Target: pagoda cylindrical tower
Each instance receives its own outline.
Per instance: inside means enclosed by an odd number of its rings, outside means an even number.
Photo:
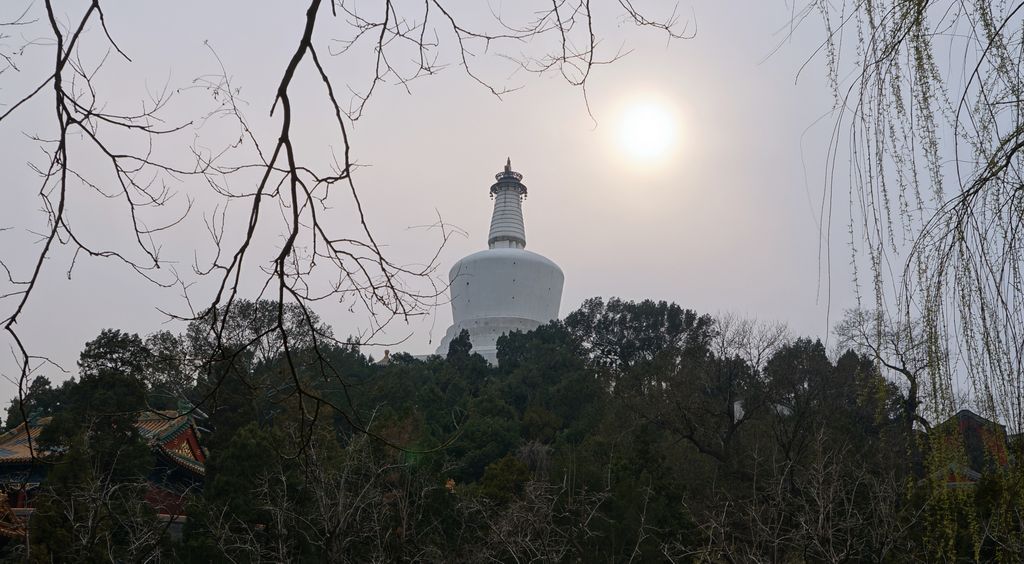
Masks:
[[[525,230],[522,209],[522,199],[527,195],[527,187],[521,182],[522,174],[512,171],[509,157],[506,164],[504,171],[496,175],[496,183],[491,186],[490,192],[494,200],[494,206],[488,240],[488,248],[525,248],[526,244]]]
[[[436,352],[442,355],[447,354],[449,343],[465,329],[469,331],[473,349],[491,362],[496,362],[496,343],[499,336],[512,331],[529,331],[558,317],[564,277],[560,267],[540,254],[525,250],[526,240],[521,202],[528,192],[520,174],[512,170],[509,159],[503,171],[496,175],[496,181],[490,189],[494,204],[488,239],[488,249],[470,255],[457,262],[450,271],[449,276],[453,321]]]

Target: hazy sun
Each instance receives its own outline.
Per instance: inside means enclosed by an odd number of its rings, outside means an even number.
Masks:
[[[656,102],[645,101],[631,104],[625,108],[620,119],[618,134],[619,143],[624,151],[634,158],[640,160],[653,160],[667,155],[676,143],[677,131],[676,117],[673,111],[664,105]]]

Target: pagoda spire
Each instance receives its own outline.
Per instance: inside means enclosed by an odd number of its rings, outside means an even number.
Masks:
[[[494,204],[488,240],[488,248],[525,248],[526,244],[525,230],[522,209],[522,199],[527,193],[527,187],[521,182],[523,175],[512,170],[509,156],[503,171],[495,176],[497,182],[491,186],[490,191],[494,199]]]

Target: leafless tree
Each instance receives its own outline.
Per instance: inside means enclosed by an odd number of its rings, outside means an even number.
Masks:
[[[298,459],[291,461],[279,457],[259,478],[252,495],[261,516],[254,521],[241,519],[226,506],[210,505],[211,512],[205,523],[223,558],[251,561],[284,562],[303,561],[303,551],[313,550],[333,561],[364,561],[383,562],[401,559],[438,561],[442,559],[439,548],[429,543],[430,531],[419,530],[420,515],[430,509],[426,497],[433,491],[443,491],[444,483],[426,484],[396,451],[376,449],[369,436],[360,436],[342,450],[329,433],[318,432]],[[303,440],[296,433],[292,440]]]
[[[206,115],[180,117],[172,106],[180,90],[166,86],[132,109],[110,103],[102,73],[131,68],[131,56],[116,40],[118,30],[108,27],[107,4],[99,0],[67,4],[48,1],[17,7],[12,17],[0,18],[0,52],[4,73],[19,72],[19,54],[28,48],[51,51],[52,68],[28,91],[13,94],[0,113],[0,126],[33,100],[49,100],[51,119],[31,135],[46,157],[33,168],[39,177],[38,192],[47,223],[32,264],[23,268],[0,256],[5,276],[3,327],[17,354],[19,397],[23,405],[30,376],[49,356],[25,342],[17,322],[40,311],[32,298],[44,277],[57,275],[57,248],[68,247],[72,256],[63,273],[70,277],[80,258],[117,262],[156,286],[180,292],[186,300],[183,310],[166,312],[171,319],[203,321],[218,353],[205,360],[226,375],[245,349],[273,337],[289,367],[290,393],[299,399],[300,417],[311,426],[322,408],[348,415],[346,407],[330,403],[295,374],[296,341],[285,310],[292,306],[304,313],[314,352],[329,344],[346,345],[314,323],[307,306],[320,301],[340,301],[365,313],[371,328],[358,341],[370,344],[393,321],[427,313],[446,288],[434,278],[437,254],[418,265],[401,264],[389,259],[369,224],[359,197],[349,132],[377,89],[388,83],[407,88],[414,79],[443,70],[448,58],[488,91],[499,97],[517,87],[485,77],[475,62],[493,51],[527,72],[556,72],[584,93],[593,68],[621,57],[622,51],[603,52],[593,26],[600,13],[590,0],[559,0],[506,14],[498,10],[484,27],[464,23],[464,7],[455,3],[429,0],[418,7],[396,3],[312,0],[305,5],[302,30],[275,86],[269,111],[277,130],[265,131],[252,123],[228,71],[198,77],[188,91],[207,92],[215,105]],[[302,150],[294,124],[302,110],[293,105],[299,75],[313,78],[328,109],[323,121],[333,125],[336,158],[326,167]],[[194,213],[200,186],[218,203],[200,214],[211,240],[210,249],[196,250],[191,272],[182,271],[161,252]],[[262,280],[257,296],[276,303],[270,322],[240,347],[228,347],[230,323],[244,291],[241,281]],[[129,236],[108,247],[96,242],[97,234],[75,223],[78,194],[96,193],[106,205],[102,212],[129,224]],[[673,39],[690,33],[674,12],[656,18],[625,0],[602,2],[635,25],[659,30]],[[362,84],[357,77],[342,83],[328,71],[327,56],[372,60],[372,70]],[[222,148],[210,149],[194,139],[212,119],[233,123],[238,135]],[[12,46],[6,30],[39,21],[38,37]],[[351,211],[355,225],[336,226],[322,220],[327,209],[343,205]],[[436,226],[440,248],[452,232],[441,219]],[[324,378],[343,380],[325,360],[318,364]],[[185,148],[190,157],[183,159],[167,146]],[[277,237],[271,249],[262,242],[268,237]],[[95,171],[97,154],[106,170]]]
[[[262,516],[255,521],[243,521],[225,507],[212,506],[205,523],[223,558],[251,561],[288,562],[310,558],[309,548],[335,562],[388,562],[398,560],[439,562],[520,561],[558,561],[583,551],[581,546],[590,536],[605,494],[574,491],[565,483],[552,483],[540,478],[527,480],[520,493],[501,503],[487,498],[471,487],[463,491],[460,483],[435,481],[443,472],[426,471],[404,461],[402,453],[382,447],[366,435],[359,435],[343,448],[336,443],[332,431],[324,425],[300,457],[291,462],[281,459],[261,475],[252,496]]]
[[[765,364],[772,355],[791,340],[790,331],[786,324],[781,322],[773,322],[744,317],[731,313],[720,313],[715,318],[715,326],[716,332],[713,345],[713,352],[720,358],[738,357],[746,362],[754,371],[761,372]]]
[[[713,335],[710,350],[712,355],[706,358],[688,358],[682,350],[666,350],[659,355],[663,358],[644,371],[659,383],[646,393],[630,399],[639,420],[653,422],[676,438],[693,446],[701,453],[711,457],[720,463],[729,463],[735,454],[734,444],[742,428],[767,405],[768,396],[764,393],[763,370],[769,358],[790,340],[785,324],[764,322],[726,314],[715,318]]]
[[[841,345],[850,347],[871,357],[896,380],[901,381],[905,396],[903,409],[907,426],[917,425],[925,429],[931,428],[930,416],[933,421],[940,417],[946,417],[952,413],[954,394],[944,368],[949,363],[936,360],[938,355],[929,350],[929,342],[924,334],[923,323],[905,323],[886,318],[883,313],[860,310],[850,310],[835,329]],[[940,399],[938,403],[930,401],[926,404],[925,399]]]
[[[371,225],[360,200],[350,130],[378,89],[389,83],[408,89],[414,79],[441,71],[448,59],[489,92],[501,97],[519,86],[486,77],[476,62],[491,54],[531,73],[557,73],[584,94],[593,69],[622,57],[623,51],[604,51],[594,30],[600,14],[615,12],[633,24],[682,38],[689,32],[673,12],[655,18],[626,0],[607,0],[599,12],[590,0],[558,0],[505,14],[497,11],[482,29],[466,23],[464,4],[431,0],[416,6],[391,1],[309,0],[303,7],[302,29],[269,92],[270,129],[254,120],[227,68],[197,77],[186,89],[166,85],[135,105],[120,104],[110,91],[108,75],[133,71],[130,49],[120,43],[106,13],[119,8],[100,0],[65,3],[46,0],[1,8],[14,14],[0,16],[0,75],[22,72],[21,53],[45,51],[51,65],[26,92],[0,91],[0,128],[8,129],[14,115],[40,105],[51,109],[29,136],[43,157],[32,165],[45,226],[29,264],[18,264],[5,252],[0,257],[4,278],[0,293],[3,328],[17,357],[19,400],[24,407],[31,375],[49,360],[48,352],[26,341],[18,323],[41,314],[39,287],[51,276],[73,276],[80,261],[103,261],[184,298],[179,308],[165,312],[169,319],[199,324],[206,347],[201,358],[188,358],[194,369],[214,376],[209,398],[247,355],[274,350],[284,370],[261,391],[294,408],[275,472],[266,473],[252,495],[263,504],[265,520],[246,522],[226,508],[211,507],[204,524],[227,556],[248,561],[297,559],[284,533],[308,535],[310,543],[333,553],[390,561],[398,554],[413,560],[441,560],[437,544],[415,544],[417,513],[428,506],[421,498],[446,486],[401,481],[411,473],[392,451],[377,453],[368,439],[357,439],[341,452],[332,452],[318,436],[327,413],[347,418],[352,427],[377,437],[371,428],[353,417],[354,409],[323,396],[308,370],[345,388],[346,382],[323,354],[328,347],[353,345],[333,335],[311,312],[312,304],[340,301],[371,324],[358,343],[373,343],[391,323],[429,312],[446,288],[436,278],[437,253],[416,265],[392,261]],[[466,505],[495,531],[519,535],[511,551],[544,558],[566,553],[568,539],[584,528],[599,498],[579,495],[564,504],[565,487],[537,484],[505,514]],[[327,110],[321,121],[332,126],[334,159],[326,165],[305,150],[297,124],[306,110],[294,102],[309,77]],[[52,507],[65,510],[82,542],[103,542],[94,514],[106,503],[99,492],[82,492],[88,497],[54,497]],[[128,555],[109,553],[111,559],[154,560],[161,533],[136,524],[134,511],[118,510],[103,519],[116,519],[132,539]],[[199,221],[209,235],[208,247],[194,250],[190,268],[164,253],[165,246]],[[87,195],[99,203],[98,213],[127,226],[127,235],[112,241],[80,221]],[[331,73],[328,56],[373,61],[369,75],[343,81]],[[182,116],[175,105],[182,95],[204,94],[212,106],[203,114]],[[231,125],[236,133],[230,141],[206,146],[203,129],[214,122]],[[287,483],[298,463],[312,498],[299,503]],[[125,485],[102,492],[136,508],[140,484]],[[328,209],[346,208],[354,222],[343,226],[324,220]],[[442,247],[453,231],[438,218],[437,247]],[[14,44],[9,30],[32,24],[29,37]],[[272,304],[271,309],[245,309],[245,299]],[[237,332],[239,320],[257,319],[248,332]]]
[[[93,464],[93,468],[79,467],[74,471],[80,477],[57,486],[44,484],[36,495],[34,512],[28,520],[29,534],[25,556],[35,561],[67,560],[86,561],[96,558],[104,558],[110,561],[160,562],[164,555],[160,547],[169,537],[170,522],[157,520],[154,509],[145,500],[145,491],[151,486],[143,476],[130,480],[116,479],[111,470],[104,470]],[[53,536],[60,530],[59,538],[41,536],[40,529]]]
[[[912,557],[912,553],[902,552],[909,547],[908,524],[901,514],[902,484],[895,476],[878,473],[859,462],[849,449],[820,435],[815,442],[816,455],[805,461],[798,462],[776,457],[770,448],[753,453],[754,489],[748,494],[720,491],[699,517],[700,542],[693,548],[682,545],[675,546],[675,553],[696,555],[700,561],[756,562],[807,561],[833,562],[862,561],[882,562],[892,558]],[[794,483],[794,474],[799,464],[798,481]]]
[[[547,562],[562,561],[582,552],[581,545],[595,534],[595,520],[600,518],[597,511],[606,495],[596,493],[578,492],[573,494],[566,484],[555,484],[531,480],[524,485],[523,494],[505,505],[497,505],[490,501],[468,498],[461,504],[467,521],[479,529],[480,544],[469,547],[467,554],[471,560],[494,562]]]

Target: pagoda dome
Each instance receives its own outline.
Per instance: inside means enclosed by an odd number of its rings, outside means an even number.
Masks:
[[[449,344],[464,329],[468,330],[474,350],[492,363],[496,361],[496,341],[502,335],[516,330],[525,332],[558,318],[565,275],[556,263],[541,255],[527,250],[521,203],[527,192],[520,173],[512,171],[509,160],[504,171],[495,176],[497,181],[490,189],[495,201],[488,241],[489,248],[469,255],[457,262],[449,271],[449,279],[453,322],[437,350],[437,354],[446,355]]]

